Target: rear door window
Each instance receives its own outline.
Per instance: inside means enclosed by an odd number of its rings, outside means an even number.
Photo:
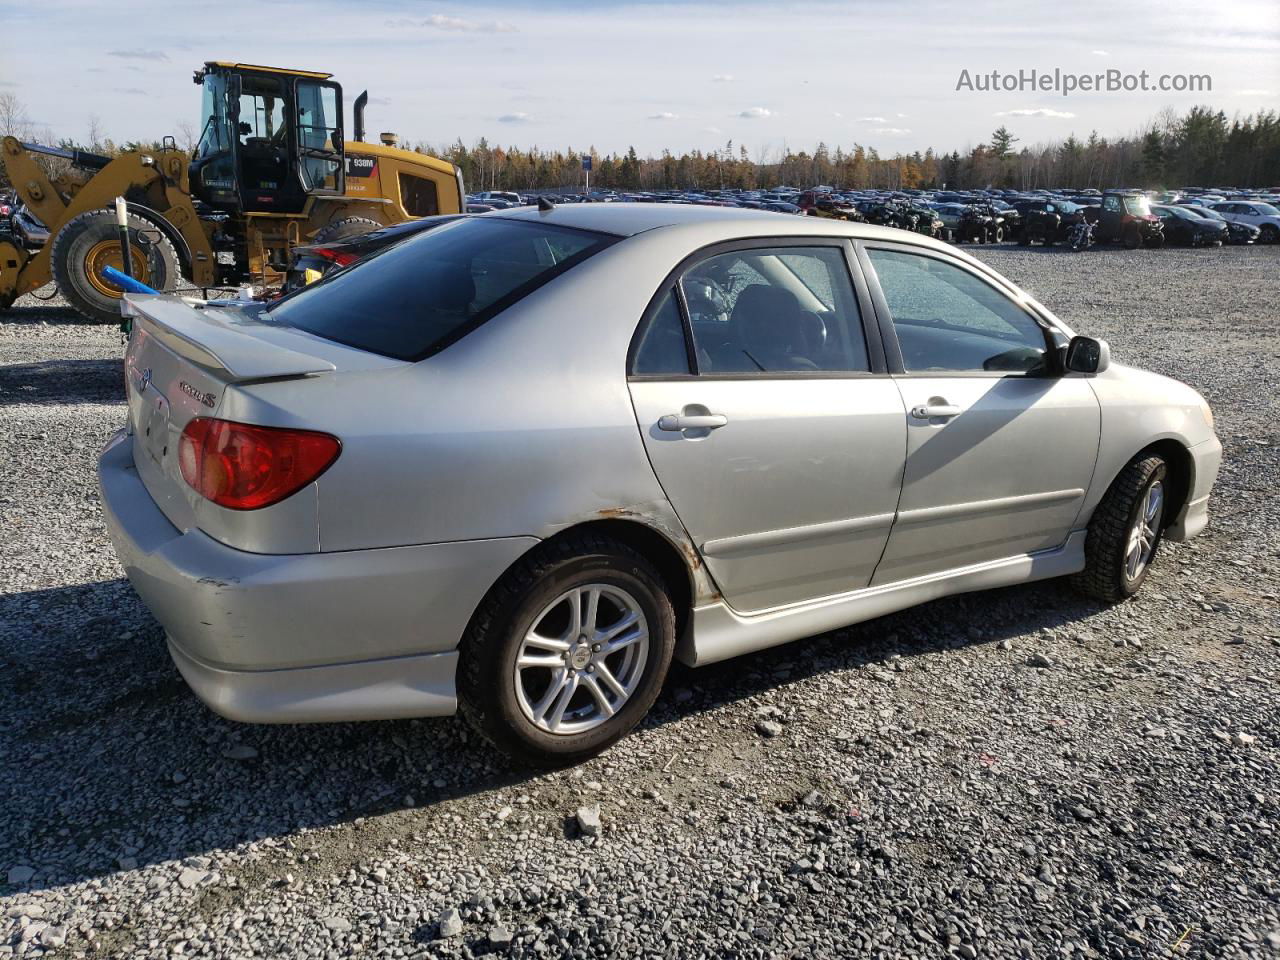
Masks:
[[[552,226],[544,223],[487,218],[458,220],[388,247],[278,302],[267,311],[267,317],[340,343],[398,359],[417,361],[438,352],[530,293],[619,239],[611,235]]]

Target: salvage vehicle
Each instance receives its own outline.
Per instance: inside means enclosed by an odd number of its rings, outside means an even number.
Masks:
[[[1272,243],[1280,242],[1280,209],[1268,203],[1262,202],[1230,201],[1209,204],[1209,208],[1229,221],[1242,222],[1259,228],[1261,236],[1261,242]]]
[[[354,141],[345,140],[342,89],[328,74],[211,60],[194,74],[202,90],[201,130],[194,156],[177,149],[173,137],[165,137],[160,149],[137,149],[113,157],[28,143],[6,136],[0,144],[0,162],[30,213],[46,226],[53,239],[36,253],[0,239],[0,311],[20,296],[54,280],[73,308],[92,321],[119,322],[121,288],[103,277],[103,267],[122,267],[121,237],[110,205],[121,195],[128,201],[131,275],[153,289],[170,290],[183,280],[202,290],[247,285],[272,287],[283,281],[292,247],[308,241],[323,242],[422,216],[461,212],[464,194],[459,168],[446,161],[397,147],[395,134],[382,134],[380,144],[364,143],[363,114],[367,93],[355,99]],[[51,179],[37,161],[38,154],[68,160],[67,169]]]
[[[27,250],[38,250],[46,244],[49,238],[49,228],[27,208],[25,204],[19,203],[12,210],[9,220],[9,230],[16,244]]]
[[[1020,201],[1016,206],[1024,221],[1018,239],[1020,244],[1027,245],[1037,242],[1050,246],[1067,240],[1072,227],[1085,219],[1083,208],[1069,201],[1057,200]]]
[[[957,225],[953,233],[954,243],[961,244],[967,242],[985,243],[994,242],[997,235],[997,226],[996,219],[973,204],[965,204],[959,214]]]
[[[1179,206],[1152,205],[1152,212],[1161,219],[1166,242],[1184,244],[1194,247],[1206,245],[1221,245],[1227,242],[1229,232],[1225,221],[1202,217]]]
[[[127,425],[101,451],[98,475],[107,528],[126,574],[165,630],[171,655],[192,690],[216,711],[237,721],[294,723],[463,714],[490,740],[521,760],[560,765],[597,754],[635,727],[655,700],[673,657],[695,667],[775,646],[951,594],[1062,576],[1099,601],[1118,602],[1140,590],[1164,538],[1183,540],[1202,531],[1221,453],[1208,405],[1191,387],[1110,361],[1108,344],[1076,333],[1025,292],[974,258],[926,236],[840,221],[690,205],[592,204],[504,211],[460,219],[408,238],[269,305],[128,295],[134,325],[126,353]]]
[[[1205,207],[1187,204],[1182,204],[1178,206],[1193,215],[1225,224],[1228,231],[1228,242],[1235,245],[1242,245],[1259,242],[1261,237],[1261,230],[1257,227],[1238,220],[1228,220],[1216,211]]]
[[[285,283],[285,290],[290,291],[314,282],[333,270],[345,267],[376,251],[411,236],[459,218],[460,213],[423,218],[381,228],[342,239],[294,248]]]
[[[1152,213],[1149,199],[1142,192],[1108,190],[1103,193],[1101,207],[1087,209],[1085,214],[1095,226],[1095,238],[1099,243],[1122,242],[1127,249],[1135,249],[1142,246],[1159,247],[1164,243],[1163,226],[1159,218]]]

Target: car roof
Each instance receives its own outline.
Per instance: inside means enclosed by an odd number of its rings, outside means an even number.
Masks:
[[[535,207],[504,210],[478,215],[477,219],[494,218],[544,222],[552,225],[596,231],[627,237],[665,228],[712,227],[722,239],[751,238],[774,236],[829,236],[914,242],[923,241],[924,245],[942,245],[921,234],[890,228],[812,216],[801,216],[744,208],[662,204],[610,203],[606,204],[576,204],[557,206],[552,211],[540,211]]]

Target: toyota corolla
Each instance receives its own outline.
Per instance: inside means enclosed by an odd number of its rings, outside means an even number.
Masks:
[[[339,721],[464,713],[495,744],[525,760],[564,764],[605,749],[639,722],[656,698],[673,657],[695,666],[738,656],[959,592],[1063,576],[1100,601],[1122,601],[1140,588],[1164,538],[1187,539],[1202,530],[1221,452],[1206,401],[1182,383],[1111,362],[1107,343],[1076,334],[1042,305],[977,260],[927,237],[886,228],[719,208],[613,204],[505,211],[460,220],[414,236],[267,307],[203,305],[168,296],[128,298],[135,324],[127,352],[128,422],[101,453],[100,480],[110,534],[129,578],[165,630],[173,659],[195,693],[221,715],[247,722]]]

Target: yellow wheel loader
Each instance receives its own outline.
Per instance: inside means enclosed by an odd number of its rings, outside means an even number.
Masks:
[[[53,279],[74,308],[92,321],[119,322],[120,289],[102,277],[103,266],[122,267],[120,233],[110,204],[120,195],[128,202],[132,276],[154,288],[169,291],[183,281],[203,290],[255,285],[267,290],[282,281],[293,245],[339,238],[418,217],[464,211],[465,193],[460,170],[445,160],[398,148],[393,134],[382,134],[382,144],[364,143],[363,112],[368,94],[361,94],[354,103],[354,140],[344,139],[342,90],[329,74],[226,62],[207,62],[194,76],[202,91],[202,129],[193,156],[179,150],[169,136],[159,150],[129,152],[113,158],[25,143],[7,136],[0,145],[0,159],[20,199],[49,229],[49,239],[39,251],[23,249],[14,238],[0,238],[0,310]],[[62,157],[66,171],[50,178],[36,160],[38,154]]]

